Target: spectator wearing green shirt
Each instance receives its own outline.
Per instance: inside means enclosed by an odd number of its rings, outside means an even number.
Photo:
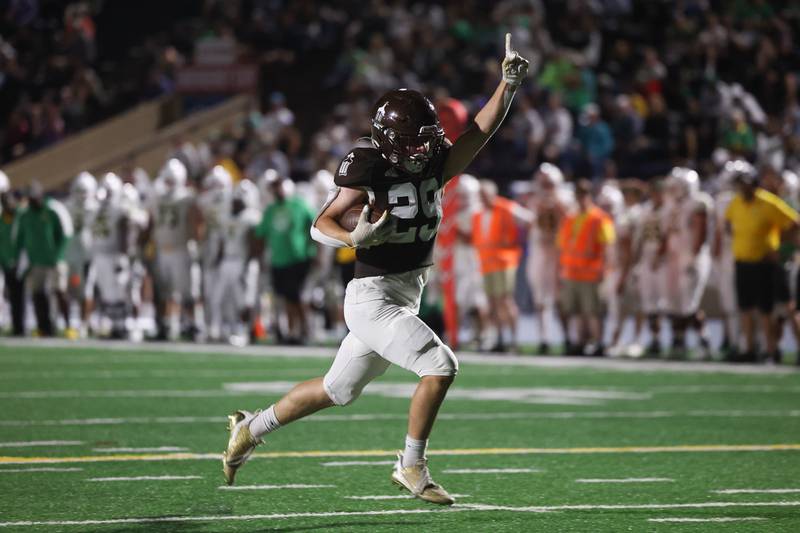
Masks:
[[[67,266],[64,260],[64,251],[73,231],[71,218],[65,207],[58,201],[45,197],[41,184],[33,183],[28,191],[28,207],[18,213],[12,233],[17,258],[24,252],[29,264],[26,283],[32,297],[39,333],[44,336],[53,336],[54,328],[50,315],[50,294],[55,293],[60,311],[64,320],[66,330],[64,335],[70,338],[77,338],[77,332],[70,327],[69,310],[67,295]]]
[[[276,200],[266,208],[259,226],[256,229],[256,235],[263,240],[270,251],[271,267],[271,277],[274,291],[283,301],[287,315],[288,331],[285,336],[288,343],[299,344],[304,342],[308,335],[306,310],[301,299],[301,292],[310,269],[312,260],[316,254],[316,244],[311,240],[309,230],[316,216],[311,207],[300,197],[287,194],[287,189],[292,186],[290,180],[281,178],[273,171],[267,171],[273,175],[270,181],[270,189]],[[280,326],[277,333],[281,339]]]
[[[743,157],[747,157],[753,154],[756,146],[756,142],[755,135],[752,128],[748,123],[743,112],[739,109],[732,111],[731,123],[723,129],[721,145],[732,153]]]
[[[0,267],[2,271],[2,282],[8,295],[8,300],[11,313],[12,332],[14,336],[24,336],[25,301],[24,296],[24,281],[18,276],[15,249],[12,239],[12,230],[15,218],[16,208],[16,198],[10,189],[10,182],[6,174],[0,171]],[[0,299],[4,291],[0,284]]]

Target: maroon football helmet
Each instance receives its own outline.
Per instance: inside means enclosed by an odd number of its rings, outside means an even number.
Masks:
[[[407,172],[414,174],[422,172],[441,146],[444,138],[444,132],[440,124],[437,113],[432,103],[418,91],[406,89],[388,91],[375,103],[371,131],[371,139],[373,144],[389,162]]]

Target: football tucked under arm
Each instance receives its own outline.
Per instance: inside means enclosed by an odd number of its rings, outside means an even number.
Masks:
[[[353,232],[356,228],[361,217],[363,209],[367,204],[355,206],[349,209],[339,217],[339,224],[348,231]],[[380,219],[384,211],[372,205],[368,206],[367,221],[371,223],[377,223]]]
[[[344,187],[340,187],[333,193],[320,212],[311,227],[311,238],[324,245],[340,248],[357,246],[352,234],[356,229],[363,210],[367,203],[367,194],[361,190]],[[367,222],[377,222],[375,211],[367,213]]]

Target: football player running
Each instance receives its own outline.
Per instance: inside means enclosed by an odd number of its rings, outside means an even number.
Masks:
[[[334,247],[356,247],[357,258],[355,279],[347,285],[344,309],[349,330],[327,375],[299,384],[276,403],[260,412],[237,411],[231,415],[229,444],[223,456],[224,475],[228,484],[232,484],[236,473],[265,435],[287,424],[325,408],[351,404],[370,381],[383,374],[391,363],[418,374],[420,381],[411,399],[405,448],[399,455],[390,479],[424,501],[447,505],[455,503],[453,497],[430,477],[425,452],[427,441],[443,399],[459,367],[452,350],[417,316],[421,293],[427,280],[435,238],[442,213],[442,189],[450,178],[461,173],[499,127],[508,112],[516,90],[527,74],[528,62],[511,49],[510,34],[506,34],[506,53],[502,65],[502,79],[490,99],[477,114],[470,128],[451,145],[447,142],[432,103],[418,91],[404,89],[389,91],[376,102],[372,123],[371,146],[355,147],[343,160],[334,178],[338,187],[310,229],[315,240]],[[364,205],[356,227],[349,231],[338,222],[351,208]],[[370,222],[370,203],[385,210],[376,222]]]

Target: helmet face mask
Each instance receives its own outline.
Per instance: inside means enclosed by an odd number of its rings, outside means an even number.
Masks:
[[[399,167],[408,173],[415,174],[422,172],[440,148],[444,138],[444,133],[433,105],[426,97],[417,91],[401,89],[386,93],[377,103],[372,123],[372,143],[391,164]]]

